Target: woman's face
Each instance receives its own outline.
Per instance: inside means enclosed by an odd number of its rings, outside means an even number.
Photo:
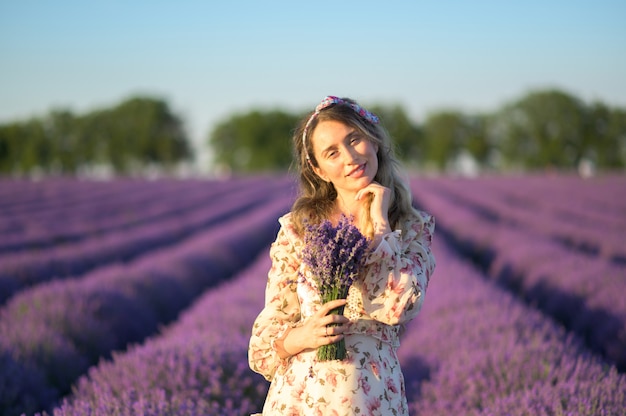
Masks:
[[[324,180],[332,182],[338,193],[355,193],[369,184],[373,181],[378,169],[378,161],[377,156],[378,146],[370,141],[367,137],[354,128],[338,121],[329,120],[319,122],[311,135],[311,140],[314,156],[319,166],[313,168],[316,174]]]

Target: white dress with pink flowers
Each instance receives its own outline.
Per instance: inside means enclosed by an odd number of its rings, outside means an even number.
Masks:
[[[281,229],[271,248],[272,267],[268,274],[264,308],[254,322],[249,348],[249,366],[271,382],[262,415],[342,415],[408,415],[404,381],[396,353],[401,326],[415,317],[421,308],[430,277],[435,267],[435,260],[431,251],[431,242],[434,229],[434,217],[419,211],[419,216],[406,220],[401,229],[385,235],[379,245],[368,255],[362,276],[350,288],[344,313],[351,321],[345,337],[347,356],[343,361],[318,361],[315,350],[304,351],[286,359],[280,359],[272,342],[282,337],[288,328],[299,325],[312,316],[321,304],[315,283],[305,277],[307,273],[299,257],[304,241],[295,233],[289,213],[280,218]]]

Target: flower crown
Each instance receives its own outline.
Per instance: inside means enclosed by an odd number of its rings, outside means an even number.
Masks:
[[[335,96],[326,96],[319,105],[318,104],[313,113],[308,120],[303,130],[302,139],[303,148],[306,155],[306,159],[310,160],[309,154],[306,148],[306,139],[309,128],[312,122],[319,114],[323,110],[335,104],[344,104],[349,106],[358,114],[372,124],[379,124],[379,117],[357,104]]]

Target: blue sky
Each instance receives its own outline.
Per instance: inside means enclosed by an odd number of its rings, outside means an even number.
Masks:
[[[43,115],[53,108],[65,108],[80,113],[117,104],[132,95],[147,94],[166,99],[174,111],[181,116],[193,141],[200,147],[215,123],[234,113],[262,107],[309,111],[327,94],[349,96],[365,104],[402,104],[417,122],[430,112],[449,107],[469,112],[491,111],[533,89],[559,87],[586,101],[600,100],[610,105],[626,107],[626,1],[597,0],[453,1],[449,0],[427,1],[229,1],[153,0],[69,1],[0,0],[0,122]]]

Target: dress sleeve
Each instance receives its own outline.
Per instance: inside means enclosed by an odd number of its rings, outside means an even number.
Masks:
[[[395,325],[405,323],[414,318],[421,308],[429,281],[435,267],[435,259],[431,250],[432,240],[435,224],[434,217],[424,212],[418,212],[419,216],[406,221],[406,225],[402,231],[398,230],[384,235],[380,243],[368,257],[366,261],[367,271],[362,284],[363,306],[366,314],[373,319],[389,325]]]
[[[293,231],[289,225],[281,221],[281,226],[276,239],[270,249],[270,256],[272,260],[272,265],[269,272],[265,295],[265,306],[255,320],[253,326],[249,344],[248,357],[250,368],[254,371],[264,376],[268,381],[272,380],[276,372],[286,368],[290,358],[284,359],[280,358],[273,342],[283,337],[287,329],[296,325],[300,320],[300,307],[296,289],[296,285],[299,262],[295,253]]]

